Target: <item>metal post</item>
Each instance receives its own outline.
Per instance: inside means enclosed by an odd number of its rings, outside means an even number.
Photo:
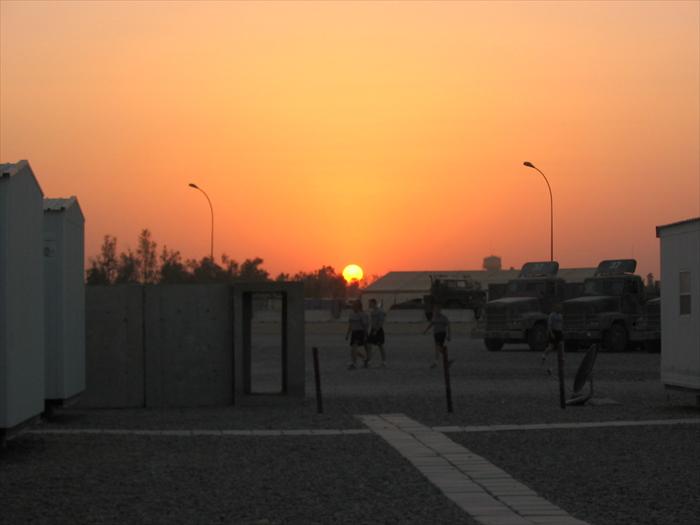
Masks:
[[[317,347],[312,347],[314,369],[315,381],[316,396],[317,406],[317,413],[322,414],[323,412],[323,406],[321,384],[318,351]]]
[[[560,405],[561,409],[565,409],[566,407],[565,391],[564,372],[564,352],[563,345],[560,341],[557,345],[557,355],[558,373],[559,389]]]
[[[450,379],[449,368],[448,352],[447,347],[443,347],[443,353],[442,351],[443,361],[443,366],[445,387],[447,406],[447,413],[453,413],[453,409],[451,387]]]

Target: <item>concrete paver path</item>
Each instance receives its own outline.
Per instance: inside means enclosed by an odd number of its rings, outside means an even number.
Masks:
[[[384,439],[419,470],[426,478],[466,512],[484,525],[587,525],[582,521],[574,518],[565,511],[539,496],[530,488],[519,482],[484,458],[473,453],[441,433],[419,423],[402,414],[358,416],[375,433]]]

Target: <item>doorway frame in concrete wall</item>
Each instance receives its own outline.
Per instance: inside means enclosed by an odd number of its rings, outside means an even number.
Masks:
[[[249,282],[232,284],[234,327],[233,331],[234,341],[234,404],[243,396],[272,396],[305,397],[305,357],[303,283],[295,282]],[[269,294],[282,296],[281,335],[282,351],[280,357],[282,370],[281,393],[257,393],[252,390],[252,299],[255,294]]]
[[[243,361],[244,371],[251,371],[244,374],[244,391],[246,395],[283,395],[287,393],[287,380],[285,372],[288,360],[287,315],[287,292],[243,292],[243,319]],[[253,322],[255,315],[255,296],[266,296],[281,299],[281,314],[279,324],[279,331],[274,331],[280,338],[279,385],[279,389],[271,391],[256,391],[253,371],[255,358],[254,351],[254,336]]]

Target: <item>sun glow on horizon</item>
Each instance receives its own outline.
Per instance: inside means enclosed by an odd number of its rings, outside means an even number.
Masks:
[[[348,264],[343,270],[342,274],[347,283],[357,282],[362,280],[364,275],[363,269],[359,265],[353,264]]]
[[[0,2],[0,163],[28,159],[47,196],[76,195],[86,217],[85,260],[99,254],[105,234],[118,238],[118,251],[133,249],[140,231],[148,227],[158,245],[178,250],[184,260],[210,256],[213,210],[215,252],[239,261],[260,257],[270,275],[306,273],[328,266],[339,270],[355,259],[368,268],[361,280],[392,271],[477,269],[486,255],[497,253],[507,268],[550,257],[550,201],[544,179],[521,163],[527,158],[547,175],[554,201],[554,256],[563,267],[592,267],[605,258],[636,258],[639,274],[659,273],[660,261],[655,226],[700,214],[700,98],[700,13],[697,2],[400,2],[61,2]],[[210,197],[212,208],[187,185],[193,181]]]

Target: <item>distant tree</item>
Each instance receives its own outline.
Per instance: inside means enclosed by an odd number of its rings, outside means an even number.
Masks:
[[[209,257],[203,257],[200,261],[194,260],[188,260],[187,265],[191,272],[194,283],[206,283],[227,282],[227,275],[225,270]]]
[[[226,275],[226,280],[229,282],[235,281],[238,277],[239,271],[239,264],[236,260],[231,259],[224,253],[221,258],[222,262],[223,269]]]
[[[116,252],[117,240],[114,236],[105,235],[101,246],[100,253],[97,257],[90,258],[89,262],[90,266],[87,271],[86,281],[88,285],[106,285],[113,284],[116,280],[118,272],[118,262]]]
[[[265,281],[269,280],[269,273],[261,267],[264,260],[258,257],[251,259],[246,259],[241,265],[238,274],[238,280],[245,281]]]
[[[310,273],[298,272],[292,279],[303,282],[305,297],[312,298],[329,298],[344,299],[346,296],[346,283],[342,275],[336,273],[333,267],[329,266],[322,266],[320,269]]]
[[[355,298],[359,297],[360,293],[359,291],[360,289],[360,282],[356,281],[347,284],[346,287],[346,297],[351,298]]]
[[[287,273],[283,273],[283,272],[279,274],[278,274],[276,278],[274,279],[277,283],[278,282],[290,281],[291,279],[290,275]]]
[[[140,261],[137,255],[133,253],[129,248],[126,253],[122,252],[119,257],[119,260],[116,278],[114,282],[116,284],[130,284],[139,283],[140,269]]]
[[[140,282],[146,284],[156,283],[158,281],[157,246],[155,242],[151,240],[151,232],[147,229],[143,229],[139,235],[136,254],[138,259],[138,265],[140,273]]]
[[[168,250],[167,246],[163,246],[160,258],[160,282],[166,284],[179,284],[191,282],[193,278],[185,265],[182,261],[181,256],[179,251],[172,250]]]

